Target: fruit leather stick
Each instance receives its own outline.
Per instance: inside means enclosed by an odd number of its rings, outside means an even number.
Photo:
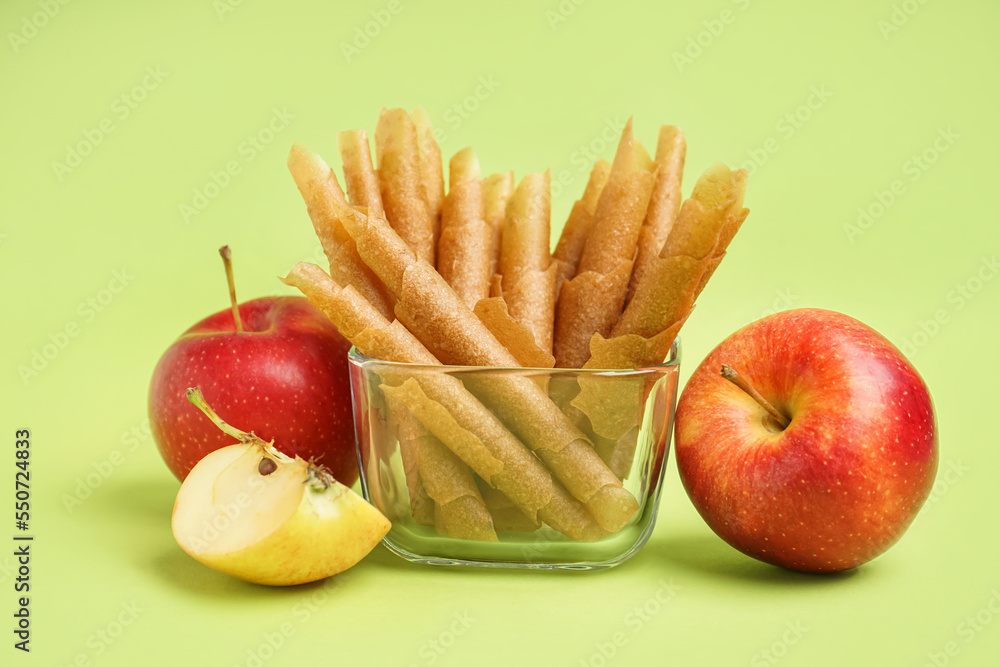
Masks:
[[[676,219],[682,200],[681,190],[683,171],[686,154],[686,142],[682,131],[675,126],[662,125],[659,133],[655,159],[657,172],[645,218],[638,239],[636,257],[626,301],[630,301],[638,283],[659,254]]]
[[[593,227],[595,210],[611,169],[611,163],[605,160],[599,160],[594,164],[582,197],[573,206],[561,233],[553,255],[559,267],[557,274],[557,290],[561,288],[563,281],[572,279],[576,274],[586,241]]]
[[[520,366],[528,368],[553,368],[555,357],[539,348],[531,331],[512,317],[497,285],[496,290],[497,295],[482,299],[475,304],[474,313],[497,339],[515,358]],[[494,284],[499,283],[499,276],[495,276]]]
[[[529,174],[522,179],[508,203],[503,228],[499,266],[503,296],[511,317],[531,331],[538,348],[549,354],[552,350],[557,265],[552,261],[549,249],[550,237],[550,193],[549,172],[543,174]]]
[[[593,444],[595,450],[616,476],[623,480],[627,478],[638,439],[639,431],[637,427],[632,428],[624,437],[617,440],[610,439],[595,431],[589,417],[572,401],[581,393],[579,377],[559,375],[555,377],[548,387],[550,395],[559,408],[575,423]],[[641,415],[640,410],[634,405],[622,406],[622,410],[625,414]],[[600,382],[614,382],[607,377]],[[633,397],[632,400],[638,401],[640,397]],[[583,385],[588,382],[584,378]]]
[[[482,478],[507,496],[529,517],[536,516],[556,530],[575,540],[590,541],[607,534],[595,522],[585,507],[556,482],[542,463],[487,409],[454,376],[431,369],[419,375],[419,381],[402,370],[400,377],[381,376],[387,383],[400,382],[396,387],[385,387],[384,391],[406,406],[415,417]],[[397,320],[390,323],[350,287],[342,287],[315,265],[300,262],[283,281],[302,291],[316,307],[327,315],[342,334],[364,354],[375,359],[427,365],[438,364],[437,359]]]
[[[420,430],[414,435],[419,448],[418,463],[420,480],[428,495],[435,501],[434,510],[444,529],[444,534],[452,538],[494,542],[498,541],[492,519],[479,489],[467,465],[455,454],[420,424],[414,424]]]
[[[639,142],[633,138],[631,118],[623,131],[611,170],[596,207],[593,226],[584,246],[576,277],[562,285],[557,308],[554,353],[558,367],[581,367],[590,356],[589,343],[594,333],[608,335],[621,313],[628,287],[639,233],[646,211],[655,177],[655,165]]]
[[[419,473],[420,441],[425,432],[423,428],[402,405],[386,399],[389,423],[395,426],[396,441],[399,445],[400,455],[409,497],[409,504],[414,521],[421,525],[434,525],[435,511],[435,499],[430,496],[424,486]],[[383,462],[388,465],[390,457],[383,455],[380,460],[370,462],[369,480],[379,480],[379,468]],[[378,487],[377,483],[371,483],[369,489]]]
[[[418,149],[420,154],[420,169],[423,195],[432,216],[434,228],[434,246],[436,249],[439,238],[440,223],[445,195],[445,186],[441,150],[435,138],[432,124],[429,117],[422,106],[416,106],[411,114],[416,131]]]
[[[730,243],[749,214],[749,209],[741,208],[748,175],[746,170],[740,169],[732,172],[733,186],[737,196],[736,200],[727,212],[718,236],[716,244],[712,252],[712,256],[707,268],[700,281],[695,294],[695,299],[699,295],[721,262]]]
[[[500,174],[493,174],[483,179],[482,184],[482,192],[484,204],[484,218],[491,230],[492,235],[490,259],[490,272],[492,277],[498,271],[502,239],[503,226],[507,204],[514,190],[514,176],[512,171]]]
[[[532,329],[516,319],[511,313],[503,296],[502,275],[493,274],[490,281],[489,297],[481,299],[474,304],[473,311],[480,320],[498,340],[516,359],[520,366],[532,368],[553,368],[554,358],[549,351],[540,347]],[[503,209],[499,213],[499,230],[502,230],[505,215]],[[546,328],[551,332],[551,316]],[[502,239],[502,234],[498,232],[497,239]],[[546,272],[544,280],[550,279]]]
[[[728,244],[729,239],[723,236],[723,231],[732,232],[749,212],[742,207],[746,176],[745,170],[730,171],[724,164],[716,164],[709,168],[698,180],[690,198],[684,202],[676,222],[650,271],[637,286],[634,297],[611,332],[612,338],[634,333],[647,339],[657,335],[688,314],[700,289],[704,284],[703,276],[721,257],[720,241]],[[666,347],[658,359],[643,359],[645,366],[660,363],[669,350],[669,344],[664,340]]]
[[[351,204],[365,209],[370,208],[378,211],[380,215],[385,215],[380,193],[378,176],[372,164],[368,136],[365,130],[359,129],[339,133],[338,140],[347,191]]]
[[[471,310],[479,300],[488,297],[490,282],[490,258],[492,238],[492,231],[484,219],[484,207],[478,159],[471,148],[465,148],[454,155],[449,162],[450,188],[445,198],[442,213],[437,263],[438,271]]]
[[[528,516],[537,517],[558,531],[578,541],[591,541],[607,534],[584,505],[569,493],[529,451],[455,378],[435,372],[432,376],[408,379],[396,386],[382,386],[386,393],[407,406],[410,411],[426,428],[437,436],[477,472],[518,505]],[[536,508],[525,503],[523,498],[516,497],[527,480],[532,488],[547,485],[551,492],[544,504]],[[502,455],[513,454],[517,446],[516,459],[501,462],[487,460],[485,465],[477,468],[466,454],[502,450]]]
[[[727,221],[745,219],[747,211],[742,208],[745,173],[731,171],[724,165],[718,164],[709,168],[699,179],[690,198],[685,201],[660,254],[638,286],[634,296],[608,339],[595,335],[591,343],[592,355],[585,368],[610,368],[609,363],[638,368],[658,365],[665,359],[680,328],[690,314],[705,274],[714,261]],[[620,441],[636,424],[638,418],[632,407],[640,405],[650,387],[636,378],[622,377],[609,384],[581,378],[581,393],[572,402],[590,417],[595,431],[608,438]]]
[[[354,238],[361,256],[397,297],[395,315],[441,362],[448,364],[518,368],[517,360],[461,301],[455,293],[431,266],[419,260],[384,220],[341,205],[339,213],[344,226]],[[573,496],[585,504],[603,529],[614,532],[625,525],[638,509],[638,503],[596,453],[587,440],[532,379],[512,373],[495,373],[486,378],[470,373],[465,380],[528,447],[536,453]],[[433,433],[434,426],[421,419]]]
[[[375,136],[380,188],[386,218],[396,231],[421,258],[433,265],[435,261],[436,215],[428,201],[428,188],[425,184],[425,172],[429,170],[422,153],[416,127],[409,114],[403,109],[383,109],[377,122]]]
[[[509,499],[480,478],[476,477],[476,482],[492,519],[494,527],[497,532],[533,532],[541,526],[540,522],[529,517],[525,514]]]
[[[383,315],[392,317],[392,298],[380,281],[358,255],[354,241],[346,231],[335,213],[334,203],[345,204],[346,200],[334,173],[320,156],[297,144],[292,147],[287,160],[287,166],[306,204],[309,216],[329,262],[331,275],[340,283],[352,286]]]

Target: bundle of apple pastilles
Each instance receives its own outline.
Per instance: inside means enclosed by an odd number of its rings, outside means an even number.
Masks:
[[[548,173],[527,174],[515,185],[513,172],[482,176],[476,154],[467,147],[450,158],[447,193],[440,150],[424,111],[382,110],[375,129],[376,169],[365,130],[342,131],[338,137],[347,195],[323,158],[296,144],[287,161],[329,262],[329,272],[313,264],[299,263],[284,280],[302,291],[366,357],[406,364],[542,368],[632,369],[660,365],[668,355],[679,330],[749,211],[742,206],[747,173],[717,164],[700,176],[689,198],[682,202],[681,181],[686,148],[682,132],[674,126],[661,127],[654,159],[633,136],[631,119],[624,129],[613,162],[595,162],[581,199],[574,204],[554,252],[550,252],[550,194]],[[399,447],[413,520],[451,538],[496,541],[498,531],[532,531],[545,524],[573,540],[592,541],[621,529],[636,515],[640,503],[622,484],[632,466],[644,395],[643,381],[627,374],[615,380],[580,373],[572,391],[554,390],[528,373],[452,374],[390,364],[379,371],[380,386]]]

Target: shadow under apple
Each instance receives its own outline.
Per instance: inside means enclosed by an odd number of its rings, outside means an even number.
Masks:
[[[273,601],[275,596],[295,596],[310,595],[333,584],[345,583],[353,576],[370,567],[408,568],[419,567],[397,557],[380,544],[360,563],[343,574],[311,583],[285,587],[276,587],[253,584],[209,568],[185,553],[176,542],[171,531],[171,516],[179,484],[172,476],[160,475],[126,480],[102,490],[93,500],[97,517],[102,517],[107,524],[109,541],[121,541],[117,553],[127,553],[133,564],[175,591],[201,599],[220,599],[231,605],[233,600],[248,602],[256,599]]]
[[[767,585],[810,586],[830,586],[861,575],[863,568],[857,568],[837,573],[815,574],[800,572],[764,563],[744,554],[732,547],[714,534],[685,533],[652,538],[637,557],[647,561],[655,558],[666,563],[675,571],[680,569],[726,579]]]

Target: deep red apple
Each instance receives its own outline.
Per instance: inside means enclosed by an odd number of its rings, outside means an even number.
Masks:
[[[903,535],[931,491],[937,467],[937,431],[931,398],[923,380],[899,350],[873,329],[846,315],[826,310],[800,309],[776,313],[740,329],[715,348],[694,372],[680,398],[676,416],[676,458],[683,485],[701,515],[719,536],[742,552],[768,563],[810,572],[834,572],[856,567],[883,553]],[[736,370],[750,390],[758,390],[760,401],[719,374],[724,363]],[[777,413],[777,419],[767,414],[766,403]]]
[[[231,292],[234,308],[218,312],[189,327],[165,352],[153,372],[148,403],[151,430],[160,452],[172,472],[182,481],[199,460],[212,451],[232,444],[232,440],[207,419],[185,398],[188,387],[198,387],[223,419],[255,433],[286,454],[323,463],[340,482],[350,487],[358,477],[347,354],[350,346],[330,321],[303,297],[274,297],[254,299],[238,306],[240,330],[234,317],[235,295]]]

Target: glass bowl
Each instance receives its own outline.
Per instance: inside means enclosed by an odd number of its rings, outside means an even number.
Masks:
[[[665,363],[650,368],[610,370],[502,368],[407,364],[367,358],[352,348],[349,354],[360,478],[364,496],[392,521],[383,544],[406,560],[428,564],[547,569],[596,570],[622,563],[644,546],[654,526],[676,406],[680,353],[677,341]]]

